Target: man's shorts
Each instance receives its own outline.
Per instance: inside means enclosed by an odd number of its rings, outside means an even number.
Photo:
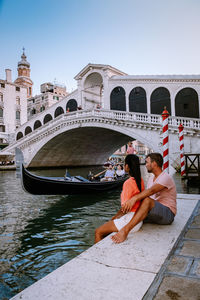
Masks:
[[[174,219],[175,216],[171,210],[167,207],[157,201],[155,201],[155,205],[149,212],[147,216],[144,220],[143,222],[146,223],[153,223],[163,225],[168,225],[172,223]]]
[[[126,224],[128,224],[129,223],[133,216],[134,216],[135,212],[128,212],[128,213],[117,219],[115,219],[113,220],[115,225],[119,232]],[[139,230],[141,227],[143,223],[144,222],[141,222],[137,224],[131,231],[131,232],[135,232]]]

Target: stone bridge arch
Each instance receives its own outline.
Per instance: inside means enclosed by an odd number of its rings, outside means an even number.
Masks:
[[[125,128],[108,124],[104,124],[103,128],[97,124],[92,124],[82,123],[67,129],[63,128],[53,133],[46,139],[39,142],[33,152],[29,146],[26,150],[28,153],[28,160],[26,160],[26,165],[30,167],[45,167],[70,166],[78,165],[76,166],[95,165],[102,165],[109,156],[122,146],[128,143],[128,141],[136,139],[141,142],[144,143],[155,151],[159,151],[159,135],[157,143],[152,144],[152,139],[145,136],[143,130],[134,129],[134,130]]]

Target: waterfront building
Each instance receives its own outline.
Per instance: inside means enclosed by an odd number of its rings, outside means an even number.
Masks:
[[[48,83],[45,83],[41,84],[40,88],[41,94],[35,96],[28,99],[27,110],[28,108],[28,120],[29,120],[37,114],[47,109],[60,100],[64,97],[68,95],[67,91],[65,86],[60,84],[47,82]]]
[[[27,166],[34,167],[81,165],[95,165],[104,163],[109,156],[129,141],[137,141],[147,146],[150,151],[162,152],[162,120],[161,116],[165,105],[170,115],[169,123],[170,145],[170,162],[175,168],[178,164],[180,159],[180,148],[178,136],[178,127],[181,121],[184,127],[184,147],[186,153],[199,153],[199,143],[200,121],[199,117],[200,105],[200,75],[129,75],[109,65],[89,64],[75,76],[78,88],[50,107],[36,115],[16,130],[16,144],[10,146],[7,150],[12,151],[16,145],[22,150]],[[147,151],[139,145],[138,152],[142,154]],[[82,110],[78,111],[81,106]]]
[[[27,121],[27,87],[21,86],[17,83],[12,81],[12,75],[10,69],[6,69],[6,79],[0,79],[0,148],[2,149],[14,140],[15,130],[21,125]]]

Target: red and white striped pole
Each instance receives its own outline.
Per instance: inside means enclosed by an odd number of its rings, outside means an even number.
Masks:
[[[169,174],[169,142],[168,125],[168,121],[169,113],[166,109],[166,107],[164,107],[164,111],[162,112],[163,130],[163,170],[167,171]]]
[[[182,177],[185,173],[185,168],[184,153],[184,141],[183,130],[184,128],[182,124],[180,122],[179,128],[178,126],[179,130],[179,136],[180,148],[180,152],[181,168],[181,175]]]

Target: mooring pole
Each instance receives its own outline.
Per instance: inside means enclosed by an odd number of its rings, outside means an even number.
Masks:
[[[180,148],[180,152],[181,168],[181,176],[184,176],[185,174],[185,166],[184,151],[184,140],[183,131],[184,127],[180,122],[179,128],[178,126],[179,132],[179,138]]]
[[[163,170],[167,171],[169,174],[169,141],[168,124],[169,113],[166,109],[166,107],[164,107],[164,111],[162,112],[162,116],[163,134],[163,162],[164,160],[163,166]]]

